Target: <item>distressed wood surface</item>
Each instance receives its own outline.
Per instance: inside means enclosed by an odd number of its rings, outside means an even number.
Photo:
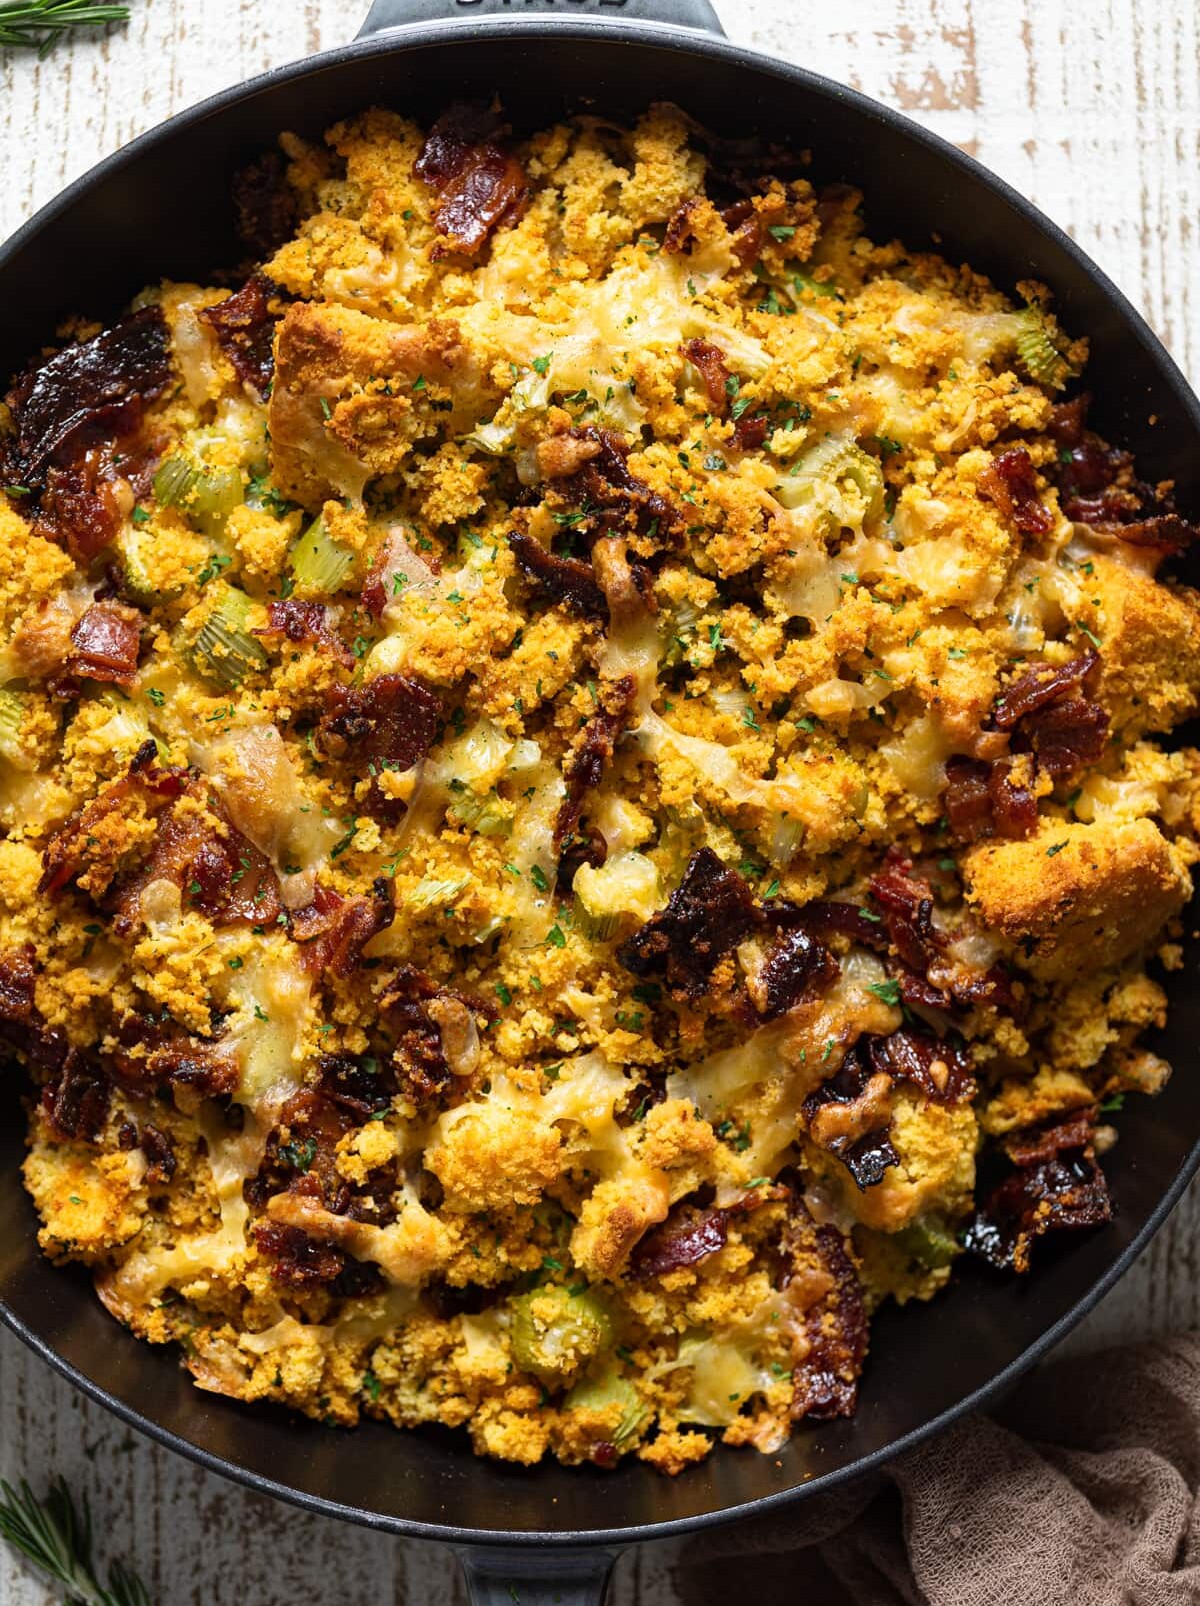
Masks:
[[[842,0],[830,7],[791,0],[716,0],[733,39],[807,64],[893,104],[978,156],[1065,225],[1140,306],[1189,374],[1200,378],[1200,303],[1194,264],[1200,207],[1200,12],[1169,0]],[[123,1555],[142,1568],[158,1606],[280,1606],[302,1599],[316,1606],[355,1602],[448,1606],[464,1600],[452,1560],[430,1547],[400,1544],[254,1498],[126,1432],[0,1332],[0,1475],[44,1486],[58,1470],[91,1496],[105,1553]],[[263,69],[351,37],[367,0],[134,0],[135,19],[109,37],[66,45],[44,65],[22,55],[0,60],[0,238],[94,161],[192,101]],[[1200,1319],[1195,1253],[1200,1193],[1193,1189],[1142,1261],[1070,1342],[1077,1349],[1195,1326]],[[675,1606],[668,1547],[624,1557],[611,1599],[620,1606]],[[58,1598],[7,1554],[0,1554],[0,1601],[5,1606],[46,1606]]]

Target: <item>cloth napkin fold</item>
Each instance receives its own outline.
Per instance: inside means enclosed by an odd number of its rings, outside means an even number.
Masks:
[[[690,1538],[676,1566],[675,1583],[684,1606],[751,1600],[754,1606],[794,1603],[798,1606],[1196,1606],[1200,1601],[1200,1334],[1053,1363],[1032,1374],[992,1417],[970,1416],[867,1479],[784,1512]]]

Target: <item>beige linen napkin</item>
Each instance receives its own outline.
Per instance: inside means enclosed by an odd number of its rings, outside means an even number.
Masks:
[[[971,1416],[871,1478],[783,1513],[699,1536],[688,1543],[675,1573],[684,1606],[753,1599],[755,1606],[1044,1606],[1196,1606],[1200,1601],[1200,1521],[1196,1505],[1200,1473],[1200,1336],[1191,1336],[1052,1364],[1031,1375],[992,1417]]]

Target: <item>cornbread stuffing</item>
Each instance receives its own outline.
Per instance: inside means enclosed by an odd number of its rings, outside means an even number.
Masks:
[[[1085,343],[1062,330],[1038,284],[1006,296],[970,269],[865,236],[856,192],[814,189],[788,153],[733,154],[665,105],[627,129],[589,118],[517,141],[495,109],[458,106],[427,131],[384,109],[338,124],[318,147],[289,136],[237,184],[249,258],[225,286],[152,285],[111,328],[78,321],[14,380],[0,412],[0,1030],[31,1082],[28,1183],[48,1257],[90,1264],[106,1309],[149,1342],[176,1344],[199,1387],[350,1426],[362,1416],[466,1429],[481,1455],[611,1466],[628,1454],[678,1474],[722,1440],[774,1453],[797,1423],[851,1414],[876,1307],[936,1295],[963,1254],[1026,1272],[1044,1233],[1102,1227],[1112,1209],[1100,1162],[1123,1098],[1158,1090],[1170,1069],[1138,1040],[1165,1017],[1154,964],[1172,965],[1200,830],[1200,754],[1158,740],[1197,712],[1200,598],[1169,576],[1194,527],[1087,423]]]

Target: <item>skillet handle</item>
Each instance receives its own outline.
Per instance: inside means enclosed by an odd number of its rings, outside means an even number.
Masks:
[[[459,1549],[457,1553],[467,1584],[471,1606],[603,1606],[616,1553],[609,1551],[564,1551],[525,1549],[490,1550],[472,1547]]]
[[[521,15],[568,17],[587,16],[602,20],[633,20],[665,23],[722,35],[724,31],[710,0],[375,0],[358,36],[364,37],[413,23],[456,19],[467,22],[487,16],[500,15],[515,19]]]

